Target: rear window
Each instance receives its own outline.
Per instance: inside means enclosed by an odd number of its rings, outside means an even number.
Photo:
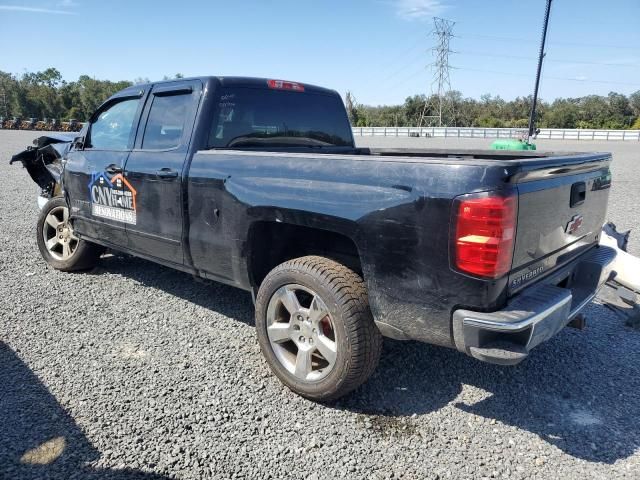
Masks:
[[[319,147],[352,146],[352,132],[342,103],[337,96],[313,93],[242,87],[221,88],[214,123],[209,139],[209,148],[274,147]]]
[[[142,149],[171,149],[177,147],[180,143],[189,109],[192,99],[191,95],[182,94],[164,96],[156,95],[155,94],[149,115],[143,138]]]

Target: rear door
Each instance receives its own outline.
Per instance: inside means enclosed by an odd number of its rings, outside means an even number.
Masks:
[[[153,86],[142,117],[140,129],[141,133],[136,140],[135,147],[128,157],[125,169],[125,178],[136,197],[136,221],[126,225],[130,249],[143,254],[177,264],[184,264],[182,236],[183,232],[183,172],[195,118],[202,91],[202,83],[196,80],[165,83]]]
[[[92,116],[82,149],[72,150],[68,153],[64,171],[64,187],[71,209],[71,218],[78,233],[119,246],[127,246],[127,239],[125,225],[135,221],[135,199],[134,194],[123,181],[123,169],[134,142],[138,122],[144,101],[144,89],[127,90],[117,97],[111,99]]]

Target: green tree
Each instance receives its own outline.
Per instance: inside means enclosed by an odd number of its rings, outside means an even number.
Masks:
[[[494,128],[501,128],[505,126],[503,120],[500,119],[493,116],[487,115],[483,115],[477,119],[477,126],[481,127]]]
[[[579,106],[570,99],[557,99],[550,105],[541,121],[541,126],[552,128],[576,128],[579,117]]]
[[[360,118],[359,108],[355,99],[350,91],[347,91],[345,98],[345,105],[350,122],[352,126],[358,126]]]

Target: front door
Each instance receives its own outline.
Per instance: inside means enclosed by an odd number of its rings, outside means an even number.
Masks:
[[[136,222],[127,224],[127,233],[131,250],[176,264],[184,264],[184,257],[182,237],[183,233],[183,196],[182,179],[195,117],[203,87],[199,81],[177,81],[155,85],[152,90],[143,114],[140,128],[142,135],[138,135],[135,146],[126,162],[124,178],[136,193]]]
[[[111,99],[92,116],[86,135],[83,148],[73,149],[68,153],[63,182],[71,210],[71,217],[75,229],[78,233],[113,245],[126,247],[128,242],[125,225],[135,222],[136,210],[135,191],[129,188],[122,174],[125,163],[134,143],[137,126],[143,103],[144,92],[138,89]]]

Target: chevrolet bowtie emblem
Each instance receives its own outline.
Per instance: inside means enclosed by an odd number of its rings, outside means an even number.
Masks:
[[[573,234],[578,231],[581,227],[583,223],[583,216],[581,215],[575,215],[568,223],[565,229],[566,233],[571,234]]]

